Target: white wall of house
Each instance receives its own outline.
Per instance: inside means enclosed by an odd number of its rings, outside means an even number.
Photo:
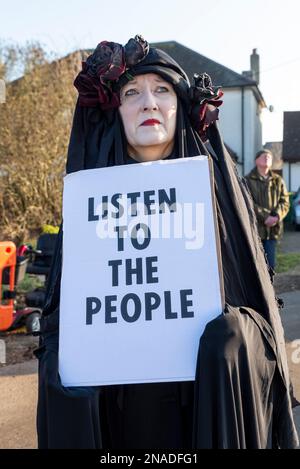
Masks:
[[[257,151],[261,149],[262,145],[262,136],[260,116],[259,106],[252,90],[250,89],[245,89],[244,92],[244,122],[245,128],[244,133],[245,137],[244,164],[244,174],[248,174],[253,168],[255,164],[254,162]]]
[[[223,100],[223,104],[220,108],[219,123],[221,132],[223,136],[224,140],[235,152],[240,158],[242,153],[242,143],[241,120],[241,92],[240,88],[228,89],[223,89],[224,93]]]
[[[285,162],[284,161],[283,170],[283,177],[289,191],[293,192],[297,191],[300,186],[300,162],[291,163]]]
[[[229,146],[239,157],[238,164],[238,169],[240,174],[247,174],[254,166],[254,159],[255,155],[262,147],[262,134],[261,109],[251,88],[244,88],[244,92],[239,88],[225,89],[224,90],[223,104],[220,109],[220,127],[224,140]],[[242,159],[243,155],[242,146],[242,101],[244,98],[244,163]]]

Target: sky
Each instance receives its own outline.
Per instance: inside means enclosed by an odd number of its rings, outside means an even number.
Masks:
[[[89,48],[93,49],[101,40],[108,40],[124,44],[136,34],[142,34],[148,42],[154,42],[174,40],[239,73],[250,68],[250,54],[255,47],[260,56],[261,81],[260,88],[268,107],[262,113],[263,129],[263,141],[282,141],[283,121],[283,111],[300,111],[300,94],[298,90],[300,73],[299,23],[300,11],[300,0],[214,0],[210,2],[202,0],[153,0],[149,2],[137,0],[65,0],[10,0],[0,0],[0,41],[12,41],[24,44],[28,41],[39,40],[48,51],[63,56],[77,49]],[[270,106],[274,108],[273,112],[268,111]]]

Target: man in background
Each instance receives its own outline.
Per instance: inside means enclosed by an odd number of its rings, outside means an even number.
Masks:
[[[276,262],[276,246],[277,240],[281,237],[283,230],[283,221],[289,210],[289,196],[283,178],[271,170],[273,159],[272,153],[268,150],[261,150],[256,154],[255,161],[256,166],[246,177],[247,184],[252,195],[258,223],[258,229],[269,265],[274,270]]]

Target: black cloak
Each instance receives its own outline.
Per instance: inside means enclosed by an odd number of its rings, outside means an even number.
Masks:
[[[295,448],[298,442],[292,414],[289,390],[289,380],[283,332],[276,299],[259,237],[251,198],[244,181],[239,178],[235,166],[223,143],[216,122],[211,123],[206,132],[208,141],[204,144],[191,122],[190,85],[184,72],[175,61],[162,51],[151,48],[145,59],[130,70],[131,74],[155,72],[173,84],[178,97],[177,128],[175,147],[170,158],[207,154],[211,161],[218,236],[221,256],[221,279],[223,283],[223,313],[208,324],[200,340],[196,379],[195,383],[163,383],[81,388],[66,388],[61,385],[58,369],[58,338],[60,287],[62,256],[62,227],[59,234],[48,284],[47,297],[41,323],[41,342],[36,354],[39,359],[39,393],[37,419],[38,441],[39,448],[283,448]],[[126,141],[117,108],[104,111],[97,107],[84,107],[78,101],[76,108],[68,153],[67,172],[113,165],[132,163],[126,152]]]

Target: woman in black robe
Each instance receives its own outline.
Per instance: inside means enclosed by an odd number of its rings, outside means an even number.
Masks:
[[[289,391],[289,380],[282,327],[277,303],[257,231],[251,198],[243,181],[239,179],[235,166],[224,146],[216,122],[221,93],[213,87],[208,74],[196,75],[194,85],[190,86],[187,75],[172,58],[162,51],[148,46],[141,36],[137,36],[124,46],[114,43],[102,42],[87,60],[74,83],[79,92],[68,153],[67,172],[118,165],[136,163],[142,159],[130,151],[128,132],[123,124],[120,97],[133,78],[153,73],[169,84],[177,96],[176,128],[172,144],[163,158],[179,158],[207,154],[213,168],[213,184],[221,263],[221,277],[223,288],[223,313],[208,324],[200,341],[195,382],[142,384],[99,387],[66,388],[61,385],[57,364],[60,288],[62,253],[62,228],[59,235],[48,285],[47,298],[41,323],[41,343],[37,353],[39,360],[39,393],[37,421],[39,448],[289,448],[297,446],[297,436],[293,421]]]

